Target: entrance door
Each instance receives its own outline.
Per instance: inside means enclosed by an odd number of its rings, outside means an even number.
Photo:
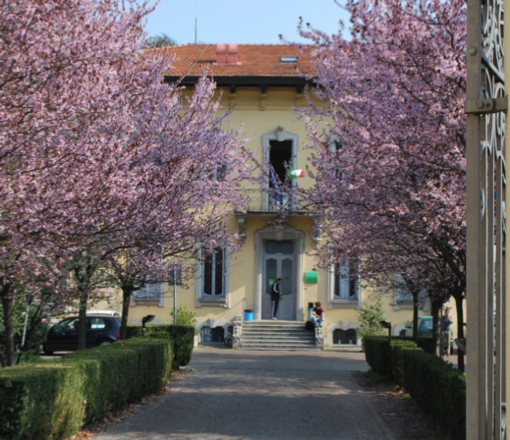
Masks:
[[[283,282],[280,286],[280,290],[283,295],[279,302],[277,318],[281,320],[295,320],[295,302],[296,296],[295,287],[296,285],[294,277],[295,272],[294,241],[288,240],[281,241],[271,240],[264,241],[263,282],[262,319],[271,319],[271,289],[273,284],[277,278],[282,278]]]

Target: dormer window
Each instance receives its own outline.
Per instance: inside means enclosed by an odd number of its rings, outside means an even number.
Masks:
[[[297,62],[298,58],[295,56],[284,56],[280,57],[280,62],[287,63],[293,63]]]

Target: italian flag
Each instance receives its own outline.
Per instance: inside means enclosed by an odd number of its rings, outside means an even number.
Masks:
[[[294,170],[293,170],[291,165],[289,165],[289,175],[290,179],[304,178],[305,176],[304,171],[300,169]]]

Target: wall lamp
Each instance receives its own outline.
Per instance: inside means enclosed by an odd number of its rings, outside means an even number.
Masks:
[[[391,322],[383,321],[379,321],[380,325],[385,328],[388,329],[388,341],[391,342],[391,326],[392,328]]]
[[[151,322],[155,317],[155,315],[148,315],[142,318],[142,334],[144,337],[145,333],[145,327],[146,323]]]

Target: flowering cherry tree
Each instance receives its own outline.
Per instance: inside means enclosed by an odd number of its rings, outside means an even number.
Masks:
[[[454,295],[459,319],[458,335],[462,338],[462,304],[465,288],[465,127],[463,109],[465,90],[465,41],[466,29],[465,2],[437,0],[423,2],[416,0],[348,0],[346,8],[351,15],[352,39],[346,39],[341,34],[330,36],[310,27],[301,27],[301,33],[312,41],[315,47],[318,88],[315,92],[328,103],[327,109],[309,108],[306,116],[326,115],[332,119],[324,131],[309,120],[310,136],[315,151],[312,160],[317,184],[309,194],[309,200],[323,211],[322,228],[328,231],[328,244],[321,249],[324,264],[356,255],[364,259],[364,277],[389,279],[396,273],[408,274],[412,280],[420,278],[429,295]]]
[[[225,115],[217,117],[218,102],[213,100],[214,84],[204,78],[190,95],[184,95],[177,85],[164,84],[162,80],[172,60],[166,48],[141,51],[139,47],[144,38],[143,20],[152,9],[147,2],[107,0],[71,0],[67,2],[27,0],[0,1],[0,52],[3,61],[0,74],[0,297],[3,306],[8,365],[13,363],[12,308],[14,296],[28,292],[37,295],[43,287],[75,293],[80,303],[80,342],[84,345],[86,303],[90,294],[108,283],[107,264],[128,250],[157,248],[179,243],[201,231],[208,231],[199,236],[203,246],[211,249],[217,240],[230,240],[223,222],[224,214],[243,203],[238,184],[248,175],[249,158],[238,135],[223,127]],[[63,276],[72,278],[70,283],[59,283]]]
[[[125,336],[131,294],[149,284],[167,282],[172,266],[185,256],[193,255],[199,247],[209,253],[220,243],[233,250],[236,246],[236,235],[228,232],[224,219],[236,209],[242,209],[246,202],[239,185],[251,175],[253,159],[251,153],[244,149],[240,133],[233,133],[221,128],[225,123],[226,114],[216,118],[219,103],[213,100],[214,84],[203,79],[197,85],[185,108],[172,109],[172,130],[158,130],[165,139],[141,161],[136,164],[133,178],[138,178],[137,193],[132,205],[139,215],[130,220],[129,233],[120,240],[120,247],[124,249],[121,257],[108,258],[112,285],[118,286],[123,291],[123,302],[121,336]],[[142,137],[146,143],[148,133]]]
[[[146,74],[132,70],[130,82],[126,56],[133,53],[133,45],[143,33],[138,23],[148,12],[147,4],[122,10],[116,1],[72,1],[68,2],[17,0],[0,2],[0,50],[3,62],[0,71],[0,199],[2,204],[0,230],[0,296],[3,305],[8,364],[13,361],[11,312],[14,294],[27,290],[37,294],[43,280],[46,287],[53,287],[52,277],[66,259],[63,249],[69,250],[67,239],[72,236],[77,240],[95,232],[94,224],[100,211],[107,212],[106,197],[90,203],[98,194],[105,194],[102,182],[113,182],[118,169],[107,152],[120,154],[123,147],[122,130],[131,131],[125,120],[129,115],[129,98],[137,89],[136,81]],[[118,77],[124,75],[125,84],[118,83]],[[132,82],[127,91],[118,93]]]

